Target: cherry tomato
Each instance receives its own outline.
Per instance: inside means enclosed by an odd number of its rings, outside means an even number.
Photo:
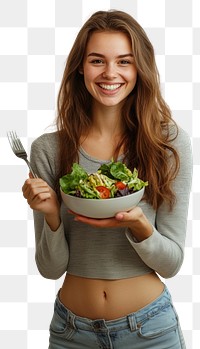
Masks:
[[[122,183],[124,182],[119,181],[115,183],[115,187],[116,186],[118,190],[122,190],[126,188],[126,184]]]
[[[110,196],[110,190],[107,188],[103,186],[97,186],[96,188],[100,193],[101,200],[102,199],[108,199]]]

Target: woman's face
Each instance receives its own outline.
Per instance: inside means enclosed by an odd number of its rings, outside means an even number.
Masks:
[[[137,72],[134,61],[131,44],[130,40],[126,34],[119,32],[112,32],[107,31],[103,32],[94,32],[90,38],[87,45],[83,63],[83,70],[85,86],[96,102],[106,106],[116,106],[121,104],[134,88],[137,80]]]

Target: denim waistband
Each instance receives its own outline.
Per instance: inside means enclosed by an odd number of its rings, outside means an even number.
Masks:
[[[134,331],[140,327],[140,325],[145,319],[150,318],[163,309],[167,307],[171,304],[171,296],[165,284],[164,289],[160,296],[150,303],[136,312],[134,312],[118,319],[110,320],[99,319],[93,320],[75,315],[75,314],[65,307],[61,302],[58,295],[57,295],[55,303],[55,309],[57,313],[69,323],[71,327],[77,329],[81,329],[91,331],[97,330],[101,331],[109,329],[109,331],[115,331],[130,328],[131,331]]]

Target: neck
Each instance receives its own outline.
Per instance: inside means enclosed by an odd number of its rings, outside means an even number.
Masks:
[[[91,126],[86,134],[82,134],[80,142],[81,145],[86,152],[92,156],[99,159],[110,160],[114,155],[117,149],[116,148],[121,142],[123,135],[124,127],[123,122],[119,108],[113,107],[106,107],[101,105],[100,107],[93,106],[92,113],[92,122]],[[118,155],[123,153],[123,146],[120,147]]]
[[[120,108],[116,106],[110,107],[100,105],[97,109],[94,105],[92,112],[93,118],[92,127],[93,131],[94,131],[100,135],[109,135],[113,137],[113,135],[118,135],[122,134],[123,130],[123,125],[121,117],[121,109],[118,109]]]

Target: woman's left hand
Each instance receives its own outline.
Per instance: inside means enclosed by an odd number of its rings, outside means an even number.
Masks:
[[[128,212],[120,212],[115,215],[115,217],[103,219],[98,219],[90,218],[76,214],[77,213],[71,212],[71,213],[75,215],[75,220],[84,223],[88,224],[92,226],[102,228],[125,227],[129,228],[132,232],[135,238],[139,241],[141,241],[147,238],[151,235],[153,230],[151,225],[144,214],[141,208],[140,207],[136,207],[134,208]]]
[[[115,215],[115,217],[109,218],[104,219],[104,218],[101,219],[91,218],[79,215],[74,212],[70,211],[74,216],[75,214],[75,220],[78,221],[97,227],[103,228],[116,227],[129,227],[130,224],[133,224],[134,221],[138,221],[143,213],[141,209],[139,207],[135,207],[135,208],[128,212],[120,212]]]

